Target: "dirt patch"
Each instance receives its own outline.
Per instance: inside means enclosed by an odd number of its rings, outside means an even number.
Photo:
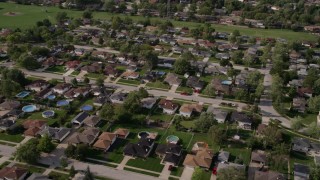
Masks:
[[[17,16],[23,14],[19,12],[7,12],[2,15],[9,16]]]

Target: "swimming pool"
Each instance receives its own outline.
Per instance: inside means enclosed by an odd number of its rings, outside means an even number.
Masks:
[[[17,97],[20,98],[23,98],[29,95],[31,93],[28,91],[23,91],[19,93],[15,96]]]
[[[69,101],[65,100],[61,100],[57,102],[57,106],[65,106],[69,105]]]
[[[22,109],[22,111],[28,113],[33,112],[38,109],[37,108],[35,105],[26,105],[28,106],[24,106]]]
[[[85,111],[92,111],[93,110],[93,106],[89,105],[85,105],[81,107],[80,110]]]
[[[48,111],[44,111],[42,114],[43,117],[45,118],[49,118],[54,117],[55,113],[53,110],[46,110]]]
[[[57,97],[54,95],[49,95],[47,98],[47,99],[52,100],[53,100]]]
[[[228,80],[223,80],[221,83],[221,84],[226,85],[231,85],[232,83],[232,81]]]
[[[169,135],[166,139],[167,143],[177,144],[179,140],[179,138],[177,136],[173,135]]]

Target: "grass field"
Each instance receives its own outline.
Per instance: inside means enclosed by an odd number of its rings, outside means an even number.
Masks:
[[[69,17],[81,17],[83,11],[77,11],[62,9],[57,8],[59,7],[51,7],[33,6],[21,5],[10,3],[0,3],[0,16],[1,22],[0,27],[17,28],[21,28],[23,29],[34,26],[36,22],[42,20],[46,18],[53,22],[55,21],[55,15],[59,12],[63,11],[67,12]],[[270,30],[266,29],[255,29],[244,27],[235,26],[217,25],[213,25],[216,31],[225,32],[231,32],[235,29],[239,30],[241,34],[253,36],[266,37],[279,38],[277,37],[283,38],[289,40],[307,40],[314,41],[317,39],[314,35],[302,32],[294,32],[290,30],[286,30],[274,29]],[[94,12],[93,17],[99,19],[109,19],[113,16],[125,17],[127,15],[121,14],[117,14],[117,15],[105,12]],[[190,22],[174,21],[171,22],[176,26],[185,26],[191,28],[199,27],[200,23]],[[145,19],[144,17],[140,16],[130,16],[133,20],[137,21]],[[13,16],[6,16],[5,14],[9,12],[16,12],[20,14]],[[151,21],[154,20],[164,21],[164,18],[151,18]]]
[[[21,136],[21,134],[13,135],[6,134],[4,133],[0,133],[0,140],[8,141],[18,143],[20,143],[24,138],[25,137]]]

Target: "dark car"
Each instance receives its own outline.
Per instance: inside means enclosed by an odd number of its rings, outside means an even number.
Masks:
[[[169,165],[168,170],[171,171],[175,168],[171,165]]]

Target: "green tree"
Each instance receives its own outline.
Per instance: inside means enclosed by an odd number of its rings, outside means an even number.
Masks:
[[[202,112],[204,113],[201,113],[199,118],[195,121],[195,128],[201,132],[208,132],[209,128],[213,125],[217,123],[217,122],[214,117],[212,113],[208,113]]]
[[[15,151],[15,156],[16,160],[28,163],[29,164],[35,164],[40,156],[40,152],[37,148],[38,143],[39,143],[37,139],[31,139],[26,143],[18,147],[16,153]]]
[[[72,86],[75,87],[78,85],[78,82],[76,78],[73,78],[71,81]]]
[[[64,21],[68,19],[67,14],[66,12],[58,12],[55,17],[56,20],[59,25],[61,25],[65,22]]]
[[[69,144],[65,150],[64,153],[67,157],[71,157],[72,158],[74,156],[76,148],[74,145],[70,144]]]
[[[129,93],[123,104],[123,107],[130,113],[136,113],[140,111],[141,109],[141,99],[138,94],[137,91],[133,91]]]
[[[224,131],[224,130],[217,126],[211,126],[209,130],[208,131],[208,136],[216,145],[220,145],[222,142],[223,141],[224,141],[226,137]]]
[[[50,138],[48,135],[49,134],[45,134],[39,141],[39,143],[37,147],[39,151],[47,153],[49,153],[53,150],[55,149],[55,145],[52,142],[51,136]]]
[[[100,77],[96,79],[96,85],[100,87],[104,86],[104,79]]]
[[[8,80],[1,80],[0,83],[0,89],[1,95],[6,96],[4,97],[10,98],[14,96],[14,95],[22,89],[22,87],[16,82]]]
[[[69,174],[70,177],[74,177],[77,172],[75,170],[74,166],[72,165],[70,169]]]
[[[87,77],[85,77],[83,81],[85,84],[89,84],[90,83],[90,79]]]
[[[317,126],[317,122],[312,122],[314,123],[309,124],[307,127],[306,131],[305,131],[307,135],[308,135],[315,138],[319,138],[320,133],[320,129],[318,125]]]
[[[149,95],[148,91],[144,88],[142,87],[140,87],[137,93],[137,95],[141,98],[139,99],[147,98]]]
[[[106,103],[106,105],[105,103],[99,112],[99,116],[103,119],[111,121],[113,121],[115,117],[115,110],[114,105],[110,103]]]
[[[207,85],[203,91],[203,95],[204,94],[208,96],[213,96],[211,97],[215,96],[215,94],[214,85],[211,83]]]
[[[90,170],[89,166],[88,166],[86,171],[85,174],[84,180],[94,180],[94,177]]]
[[[318,165],[312,164],[310,170],[310,180],[315,180],[319,179],[320,175],[320,166]]]
[[[313,97],[311,97],[308,101],[308,110],[314,113],[318,113],[320,110],[320,95]]]
[[[238,50],[239,51],[235,51],[232,53],[231,60],[232,61],[236,64],[242,64],[242,59],[244,56],[243,52]]]
[[[29,70],[33,70],[37,69],[41,67],[41,65],[36,59],[31,56],[27,56],[23,55],[19,58],[18,62],[20,66],[25,68]]]
[[[83,160],[87,157],[88,153],[88,146],[84,144],[78,144],[76,147],[74,157],[75,155],[75,158],[79,160]]]
[[[92,12],[88,10],[87,10],[83,12],[82,17],[86,19],[92,19],[93,17]]]
[[[217,175],[217,180],[227,180],[225,179],[232,180],[246,180],[245,172],[243,170],[239,170],[234,167],[227,167],[229,168],[224,168],[219,171]]]
[[[64,168],[66,168],[68,165],[68,159],[64,157],[60,158],[60,165]]]
[[[174,66],[174,72],[181,75],[182,74],[183,74],[189,71],[190,67],[190,60],[194,60],[195,59],[193,55],[189,52],[182,54],[180,58],[175,61]]]
[[[297,117],[295,117],[292,121],[291,128],[295,130],[298,130],[302,128],[303,126],[303,119],[299,116]]]

